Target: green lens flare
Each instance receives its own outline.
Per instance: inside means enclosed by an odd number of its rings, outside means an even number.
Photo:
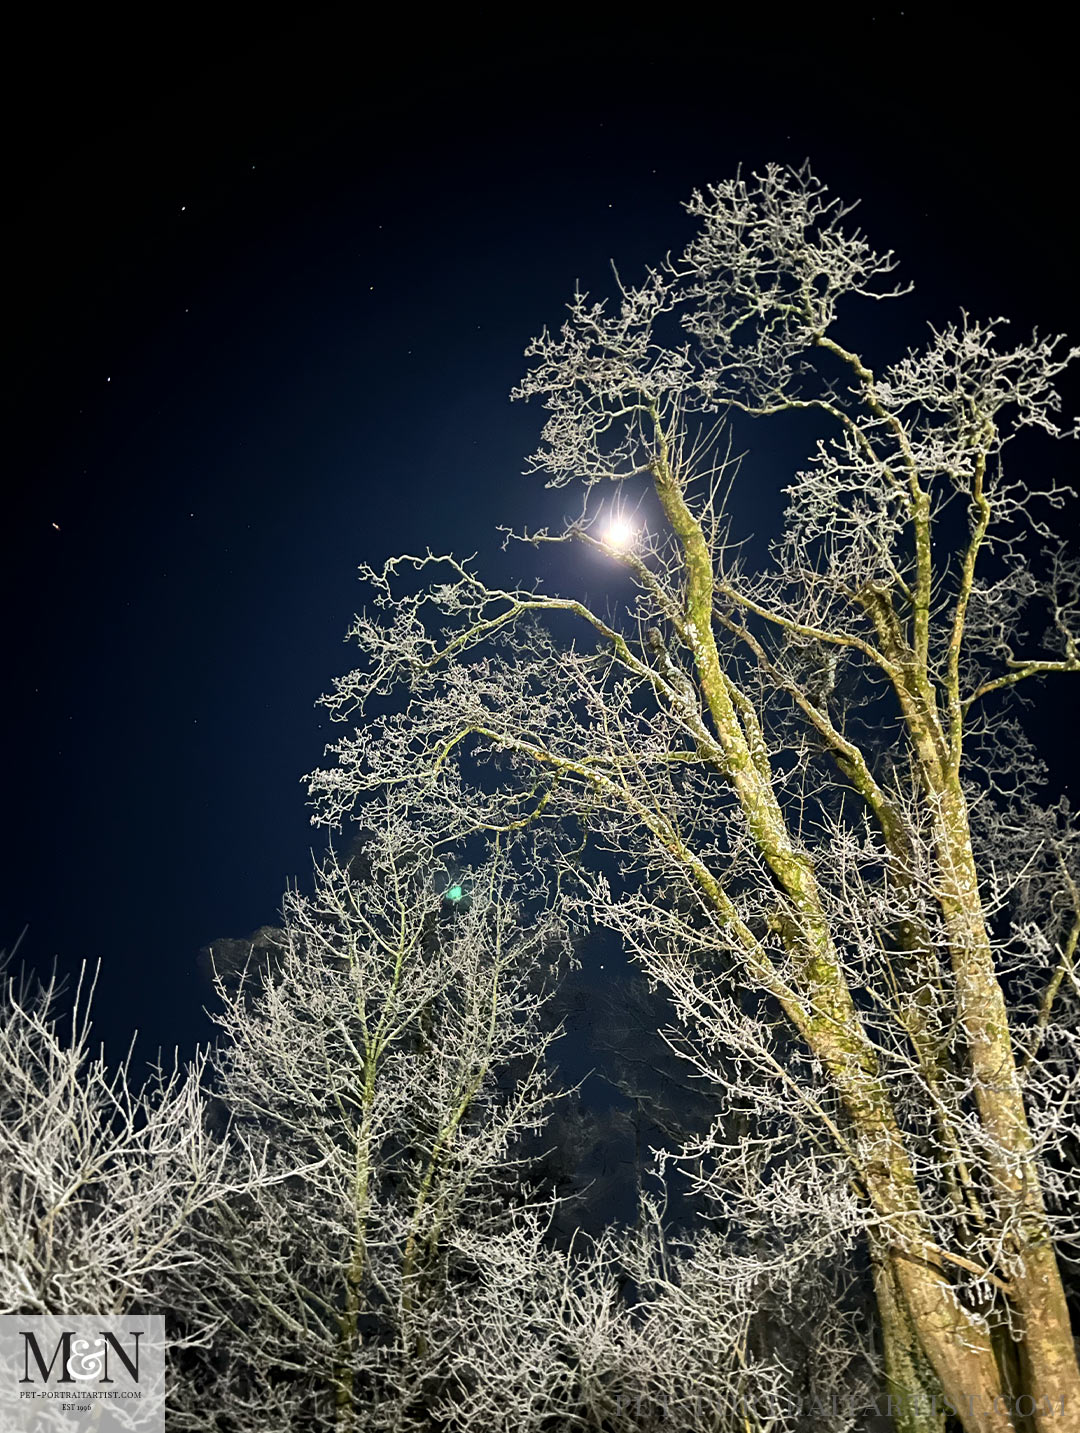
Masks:
[[[454,902],[460,901],[463,894],[462,886],[459,884],[453,884],[446,892],[447,899]]]

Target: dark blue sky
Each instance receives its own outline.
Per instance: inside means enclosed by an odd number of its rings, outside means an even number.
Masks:
[[[896,248],[917,293],[857,335],[881,358],[964,307],[1078,334],[1069,110],[1064,44],[1038,24],[969,36],[913,11],[880,7],[873,22],[836,8],[827,24],[712,20],[621,34],[558,17],[508,35],[492,22],[354,36],[352,11],[333,9],[277,33],[226,34],[218,24],[141,36],[94,20],[63,36],[26,31],[12,50],[22,78],[9,171],[18,259],[8,268],[11,355],[5,615],[7,760],[0,946],[30,923],[23,951],[37,965],[102,958],[100,1029],[115,1037],[136,1023],[154,1045],[203,1035],[198,947],[273,920],[286,879],[305,876],[323,837],[309,827],[300,777],[318,763],[325,737],[313,702],[351,658],[341,639],[357,600],[356,563],[428,545],[482,554],[488,572],[508,576],[495,525],[550,520],[564,501],[519,475],[541,415],[508,402],[529,336],[558,316],[574,284],[605,291],[610,257],[629,275],[689,234],[679,201],[737,166],[807,157],[836,192],[865,200],[862,221],[877,245]],[[737,499],[743,524],[767,530],[795,454],[756,432],[752,476]],[[1067,781],[1063,690],[1038,722]],[[1040,459],[1072,472],[1076,455],[1062,446]]]

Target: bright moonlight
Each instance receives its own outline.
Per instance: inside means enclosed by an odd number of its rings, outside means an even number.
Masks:
[[[636,532],[633,526],[623,518],[613,518],[608,524],[604,532],[604,541],[611,547],[625,549],[632,546],[636,537]]]

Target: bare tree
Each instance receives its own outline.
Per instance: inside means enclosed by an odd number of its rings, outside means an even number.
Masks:
[[[616,1433],[654,1433],[675,1429],[696,1433],[761,1433],[787,1425],[812,1433],[848,1433],[864,1428],[873,1393],[864,1381],[873,1353],[861,1346],[854,1303],[839,1298],[832,1269],[821,1268],[813,1278],[805,1264],[772,1270],[717,1232],[706,1229],[674,1238],[666,1231],[663,1208],[646,1201],[639,1230],[552,1252],[537,1220],[520,1219],[502,1235],[482,1242],[459,1236],[459,1252],[473,1260],[477,1277],[451,1310],[460,1336],[449,1345],[446,1386],[455,1389],[456,1399],[433,1410],[456,1430],[490,1429],[502,1433],[554,1433],[577,1428]],[[767,1338],[771,1320],[786,1317],[806,1334],[806,1346],[796,1352],[790,1339]]]
[[[134,1094],[129,1061],[110,1071],[87,1051],[89,990],[73,993],[69,1039],[57,989],[10,984],[3,1038],[2,1298],[7,1312],[168,1312],[171,1426],[203,1429],[451,1429],[464,1433],[606,1427],[614,1433],[660,1428],[745,1429],[741,1405],[789,1408],[798,1391],[783,1360],[752,1346],[763,1292],[739,1267],[720,1279],[716,1238],[670,1249],[656,1215],[641,1234],[557,1253],[550,1238],[552,1208],[516,1185],[528,1162],[512,1154],[521,1134],[546,1121],[553,1103],[543,1082],[544,1036],[534,1026],[543,1005],[528,965],[553,956],[563,932],[544,920],[523,939],[511,923],[529,904],[499,892],[497,862],[477,874],[470,910],[452,912],[444,898],[446,876],[428,845],[411,844],[369,867],[367,880],[329,858],[310,898],[291,893],[278,951],[237,985],[223,975],[225,1042],[215,1056],[227,1124],[210,1110],[205,1054],[186,1075],[155,1078]],[[400,883],[390,894],[373,883],[396,867]],[[692,1336],[705,1322],[721,1336],[715,1347]],[[59,1430],[69,1425],[58,1405],[41,1415]],[[826,1385],[844,1365],[832,1357],[821,1362]],[[628,1277],[639,1292],[633,1309],[624,1294]]]
[[[160,1314],[162,1288],[181,1276],[190,1278],[202,1255],[190,1239],[191,1221],[209,1208],[238,1197],[252,1180],[275,1177],[252,1160],[239,1184],[211,1119],[204,1077],[207,1056],[199,1052],[187,1067],[157,1065],[140,1080],[133,1063],[133,1047],[118,1065],[109,1066],[102,1049],[92,1053],[90,1012],[95,978],[83,968],[72,993],[54,978],[41,985],[29,976],[4,976],[0,1017],[0,1312],[40,1316]],[[140,1402],[113,1412],[126,1426],[145,1428],[161,1416],[166,1386],[157,1375],[142,1383]],[[35,1428],[69,1431],[73,1419],[61,1403],[35,1404]],[[206,1342],[211,1327],[189,1317],[181,1340],[190,1345]],[[0,1412],[2,1427],[22,1426],[11,1392]],[[144,1355],[153,1349],[163,1367],[165,1352],[152,1329],[141,1344]],[[166,1343],[179,1344],[181,1335],[166,1327]]]
[[[494,1238],[529,1200],[527,1145],[553,1108],[544,1053],[555,1033],[539,1024],[546,997],[542,970],[562,955],[565,934],[528,862],[507,860],[508,834],[470,869],[449,866],[447,848],[393,802],[353,863],[330,854],[317,870],[314,894],[288,893],[278,952],[236,985],[219,980],[223,1040],[215,1060],[216,1089],[230,1118],[231,1166],[243,1180],[251,1163],[282,1175],[278,1183],[252,1179],[248,1196],[210,1211],[193,1226],[198,1263],[173,1281],[169,1302],[219,1334],[205,1353],[188,1361],[175,1402],[176,1427],[267,1430],[279,1428],[428,1429],[434,1400],[452,1398],[444,1368],[466,1334],[445,1311],[474,1275],[455,1241]]]
[[[1025,428],[1058,435],[1056,379],[1075,353],[1042,336],[1004,346],[1001,320],[950,322],[878,373],[838,335],[840,302],[897,297],[892,253],[877,253],[809,169],[772,168],[695,193],[687,208],[700,227],[688,246],[606,304],[576,293],[563,326],[530,344],[533,365],[516,396],[541,399],[549,413],[533,466],[555,487],[583,484],[581,515],[563,529],[522,535],[531,543],[571,543],[621,565],[637,592],[624,618],[534,588],[492,589],[467,562],[428,554],[365,570],[375,604],[351,628],[364,660],[323,699],[334,719],[358,723],[310,780],[318,819],[337,824],[375,789],[422,790],[455,836],[534,823],[553,831],[552,875],[666,987],[694,1042],[698,1067],[726,1092],[714,1132],[687,1151],[727,1228],[740,1231],[767,1270],[863,1251],[871,1267],[898,1427],[941,1428],[950,1403],[966,1430],[1080,1428],[1080,1383],[1059,1264],[1076,1236],[1077,920],[1076,836],[1066,809],[1038,810],[1037,765],[1015,757],[1020,736],[1003,703],[1020,683],[1077,671],[1077,572],[1049,525],[1066,494],[1005,472],[1005,445]],[[792,485],[785,529],[763,571],[753,572],[730,535],[722,497],[736,476],[715,426],[731,413],[761,419],[797,411],[820,418],[823,437]]]
[[[131,1055],[115,1069],[91,1051],[89,1009],[93,983],[84,970],[67,1008],[55,978],[44,986],[6,976],[0,1034],[0,1309],[30,1314],[128,1313],[154,1311],[160,1279],[191,1260],[184,1229],[194,1213],[234,1191],[223,1171],[225,1152],[210,1130],[201,1078],[206,1058],[198,1056],[190,1068],[155,1069],[141,1085],[132,1074]]]

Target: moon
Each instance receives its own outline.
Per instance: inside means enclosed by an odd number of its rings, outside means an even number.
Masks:
[[[622,518],[611,518],[604,531],[604,541],[608,546],[619,549],[627,549],[632,547],[637,536],[635,528],[626,520]]]

